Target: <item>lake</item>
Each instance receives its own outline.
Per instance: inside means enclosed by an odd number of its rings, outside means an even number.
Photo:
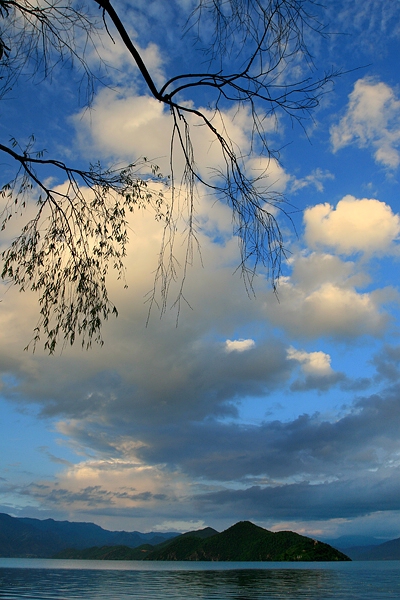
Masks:
[[[307,563],[177,562],[98,561],[0,558],[0,598],[10,600],[51,600],[55,599],[120,600],[136,599],[157,600],[263,600],[267,599],[306,600],[383,600],[400,598],[400,561]]]

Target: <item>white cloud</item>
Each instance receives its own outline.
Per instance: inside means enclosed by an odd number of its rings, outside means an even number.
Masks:
[[[335,372],[331,367],[331,358],[329,354],[321,351],[307,352],[304,350],[298,350],[291,345],[287,350],[287,360],[296,361],[300,366],[301,373],[300,377],[294,380],[290,387],[291,391],[302,392],[312,390],[317,390],[320,392],[325,392],[338,383],[346,379],[345,375],[340,372]]]
[[[387,323],[387,315],[380,310],[380,306],[372,294],[358,292],[353,288],[348,288],[332,283],[325,283],[307,296],[298,291],[301,302],[297,315],[291,311],[290,321],[286,324],[292,331],[302,335],[314,337],[324,335],[348,338],[360,336],[364,334],[381,335]]]
[[[171,174],[171,145],[174,123],[170,113],[164,105],[148,95],[139,95],[134,89],[121,87],[114,89],[105,88],[96,95],[91,111],[83,111],[73,117],[79,144],[82,151],[100,154],[108,159],[133,161],[144,156],[159,166],[163,174]],[[239,161],[243,159],[243,168],[249,177],[259,179],[255,186],[260,190],[284,192],[291,177],[274,158],[251,156],[252,132],[253,122],[251,112],[246,108],[235,106],[231,110],[217,112],[200,106],[199,109],[231,146]],[[190,129],[190,137],[193,147],[195,167],[202,177],[213,184],[218,172],[224,172],[226,165],[220,146],[213,133],[196,115],[188,113],[185,117]],[[175,182],[179,184],[185,166],[183,152],[180,146],[178,134],[175,130],[174,140],[173,163]],[[267,118],[263,126],[266,131],[272,130],[275,126],[272,118]],[[180,121],[181,135],[184,140],[183,121]]]
[[[338,202],[336,208],[327,203],[317,205],[307,209],[304,214],[305,234],[305,239],[308,245],[314,248],[320,246],[330,247],[343,254],[351,254],[355,252],[363,252],[368,254],[377,253],[390,253],[394,248],[393,242],[398,239],[400,232],[400,218],[398,214],[394,214],[390,206],[376,199],[358,199],[350,195],[348,195]]]
[[[225,349],[227,353],[234,352],[244,352],[251,349],[255,347],[255,341],[251,339],[246,339],[232,340],[227,339],[225,343]]]
[[[358,264],[342,261],[337,257],[325,254],[314,253],[294,257],[292,261],[292,277],[282,278],[278,289],[279,304],[270,300],[265,305],[266,314],[270,320],[284,329],[291,335],[313,338],[321,336],[343,339],[351,339],[365,335],[381,336],[385,330],[389,318],[383,307],[386,303],[397,299],[397,293],[391,288],[365,292],[359,291],[369,280]]]
[[[285,191],[291,179],[291,177],[283,168],[276,159],[264,157],[254,157],[246,162],[246,170],[251,178],[260,178],[256,185],[256,186],[261,192],[265,190],[269,191],[273,190],[281,193]]]
[[[85,111],[74,118],[82,148],[94,146],[96,150],[106,156],[113,156],[120,159],[134,160],[144,156],[150,159],[158,158],[161,152],[167,155],[170,142],[171,124],[161,103],[149,96],[133,95],[132,91],[120,89],[118,93],[107,88],[102,90],[97,96],[90,112]]]
[[[186,476],[176,469],[165,470],[163,465],[150,466],[122,458],[97,458],[83,461],[61,471],[53,479],[43,479],[19,489],[19,494],[25,499],[29,498],[31,503],[36,503],[44,510],[58,510],[69,519],[88,521],[88,513],[94,509],[101,518],[103,524],[114,529],[113,516],[127,517],[126,529],[154,530],[163,531],[180,530],[194,529],[205,526],[202,521],[191,521],[187,499],[194,487]]]
[[[303,372],[308,375],[325,376],[330,376],[333,372],[331,365],[331,359],[330,355],[321,351],[307,352],[304,350],[298,350],[291,345],[287,350],[287,358],[291,360],[295,360],[300,363]]]
[[[389,86],[382,82],[375,82],[369,78],[359,79],[355,84],[353,92],[349,96],[349,101],[346,113],[337,125],[331,127],[331,140],[334,152],[351,144],[356,144],[359,148],[368,147],[373,147],[376,162],[380,163],[389,168],[394,169],[400,165],[400,154],[398,148],[400,141],[400,102],[396,97],[394,92]]]
[[[330,180],[334,179],[334,175],[328,171],[324,171],[318,167],[308,175],[303,178],[298,179],[294,177],[291,178],[291,184],[290,188],[291,192],[295,192],[311,185],[315,187],[318,192],[322,192],[324,189],[324,181],[328,179]]]

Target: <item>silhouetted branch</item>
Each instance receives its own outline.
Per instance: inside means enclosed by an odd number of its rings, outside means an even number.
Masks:
[[[15,161],[18,167],[16,176],[1,189],[6,201],[2,221],[3,230],[10,219],[37,195],[36,212],[3,255],[3,276],[22,290],[29,288],[39,293],[40,317],[34,340],[38,341],[42,333],[46,336],[45,347],[52,353],[59,339],[72,343],[78,335],[87,347],[93,340],[101,342],[101,323],[116,309],[108,297],[106,278],[110,265],[122,276],[126,245],[128,241],[126,214],[137,206],[151,206],[165,227],[153,289],[149,294],[150,308],[161,291],[160,311],[166,310],[171,283],[181,278],[175,306],[186,300],[184,294],[186,271],[198,243],[195,216],[195,196],[200,186],[232,209],[233,233],[239,241],[242,274],[250,291],[257,266],[264,265],[275,291],[285,255],[285,246],[280,227],[280,214],[288,217],[286,199],[269,184],[268,169],[256,178],[248,174],[247,161],[251,153],[279,160],[267,137],[266,120],[284,115],[301,125],[318,105],[328,86],[340,72],[329,71],[321,77],[315,76],[313,59],[307,45],[308,35],[325,35],[325,30],[312,9],[318,5],[312,0],[201,0],[187,21],[186,33],[194,35],[206,59],[206,66],[198,72],[177,73],[158,87],[119,15],[109,0],[93,0],[101,10],[101,19],[69,0],[42,0],[36,5],[33,0],[0,0],[0,15],[5,26],[0,30],[0,88],[3,94],[27,68],[44,78],[60,63],[80,65],[88,84],[88,102],[93,95],[95,78],[86,59],[87,47],[96,48],[97,35],[103,28],[111,36],[107,22],[112,23],[141,74],[150,94],[169,109],[173,123],[170,150],[170,199],[167,206],[161,194],[150,192],[147,178],[140,175],[137,161],[122,169],[104,169],[97,163],[86,171],[72,168],[62,162],[34,154],[32,144],[25,151],[0,143],[0,150]],[[203,125],[220,149],[221,163],[207,177],[198,170],[191,132],[192,125]],[[249,134],[252,147],[246,156],[230,137],[225,122],[227,111],[232,108],[246,110],[251,122]],[[180,218],[186,223],[186,256],[180,272],[174,253],[174,240]],[[66,181],[63,187],[50,188],[42,171],[45,167],[61,173]],[[185,163],[178,183],[174,161],[175,147],[180,149]],[[197,106],[192,93],[200,89],[207,97],[207,110]],[[185,215],[178,194],[183,196]]]
[[[106,277],[110,268],[114,269],[120,278],[124,278],[124,260],[128,238],[127,214],[135,209],[151,206],[159,219],[164,218],[162,192],[152,192],[146,180],[138,172],[144,161],[116,170],[104,170],[99,163],[91,166],[89,171],[73,169],[56,160],[47,160],[31,154],[29,148],[22,153],[0,144],[0,150],[13,158],[20,165],[16,177],[1,189],[0,194],[6,202],[1,217],[1,229],[4,230],[9,221],[24,212],[28,204],[32,204],[32,196],[37,195],[37,211],[3,254],[2,278],[18,286],[21,292],[28,289],[39,293],[40,315],[33,341],[34,348],[43,333],[45,337],[44,347],[52,354],[60,337],[71,345],[79,335],[84,346],[89,347],[93,340],[102,343],[101,330],[102,323],[111,314],[117,314],[117,310],[108,297]],[[61,172],[67,183],[56,188],[49,187],[37,172],[37,168],[53,166]]]

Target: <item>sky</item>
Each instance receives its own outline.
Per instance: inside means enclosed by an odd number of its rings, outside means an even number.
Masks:
[[[195,219],[199,248],[185,272],[185,217],[178,223],[174,251],[178,262],[177,281],[171,284],[165,313],[154,306],[148,319],[148,292],[153,289],[163,229],[149,209],[132,213],[126,261],[126,284],[109,277],[110,295],[120,314],[103,325],[104,344],[84,351],[78,343],[49,355],[41,348],[25,351],[39,316],[38,296],[2,284],[0,314],[0,511],[16,516],[92,522],[110,530],[183,531],[210,526],[220,531],[243,519],[274,531],[288,529],[323,539],[358,533],[384,539],[400,538],[400,396],[399,261],[400,87],[398,58],[400,54],[400,3],[396,0],[335,0],[318,9],[329,35],[308,39],[317,72],[342,70],[309,119],[300,124],[280,115],[264,122],[270,147],[279,149],[279,160],[266,161],[256,153],[246,158],[246,168],[257,172],[267,167],[268,189],[286,196],[288,217],[276,212],[288,252],[275,295],[265,269],[261,265],[249,294],[239,269],[240,255],[229,208],[200,186],[195,200]],[[79,69],[56,66],[46,80],[26,73],[1,101],[1,144],[12,136],[23,141],[34,133],[37,148],[46,148],[48,155],[81,167],[100,159],[104,165],[123,164],[146,155],[168,176],[171,118],[164,106],[151,97],[132,60],[110,26],[115,44],[105,35],[97,52],[88,49],[87,60],[95,70],[99,53],[107,63],[88,109]],[[203,57],[191,31],[181,36],[194,2],[188,0],[119,2],[114,2],[157,84],[200,63]],[[194,148],[199,172],[206,174],[219,167],[220,156],[206,131],[193,125]],[[223,112],[225,125],[235,142],[247,153],[251,144],[250,112],[234,107]],[[25,217],[2,233],[2,250],[8,247]],[[14,166],[2,156],[3,184]],[[290,76],[309,73],[303,63],[291,66]],[[207,97],[194,95],[190,100],[197,106],[207,106]],[[178,309],[175,303],[184,276],[184,301]]]

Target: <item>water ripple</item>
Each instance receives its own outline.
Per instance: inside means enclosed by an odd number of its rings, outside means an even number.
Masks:
[[[292,568],[223,570],[177,570],[173,569],[155,570],[110,570],[74,568],[53,569],[49,568],[0,568],[0,600],[116,600],[140,599],[153,600],[279,600],[360,600],[386,600],[400,597],[400,569],[398,564],[391,568],[372,568],[373,562],[364,566],[353,564],[355,568]]]

